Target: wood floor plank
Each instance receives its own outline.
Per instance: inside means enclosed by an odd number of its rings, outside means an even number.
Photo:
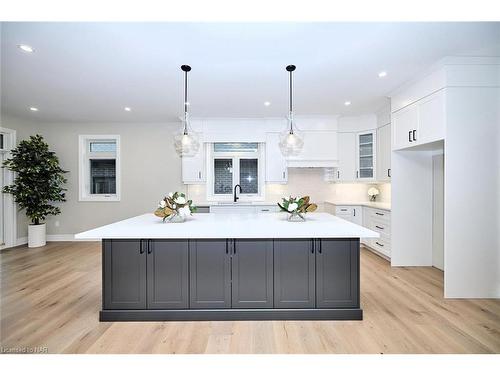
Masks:
[[[98,313],[101,306],[101,263],[100,242],[56,242],[40,248],[32,249],[21,247],[0,251],[0,343],[3,348],[22,347],[47,347],[49,353],[307,353],[500,353],[500,300],[484,299],[463,300],[443,298],[443,272],[431,267],[391,267],[386,260],[366,250],[361,251],[361,302],[364,312],[364,321],[255,321],[199,322],[98,322]]]

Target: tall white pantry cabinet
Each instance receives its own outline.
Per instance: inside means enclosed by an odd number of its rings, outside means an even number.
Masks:
[[[500,108],[500,58],[454,57],[445,59],[419,78],[403,86],[391,95],[392,125],[392,213],[392,266],[431,266],[433,257],[433,237],[443,233],[435,233],[433,210],[434,205],[433,186],[433,156],[444,153],[444,296],[448,298],[500,298],[500,245],[498,233],[500,226]],[[487,215],[477,207],[488,207],[492,215]]]

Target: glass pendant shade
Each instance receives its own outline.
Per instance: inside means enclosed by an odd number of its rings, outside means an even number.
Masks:
[[[293,107],[293,71],[297,68],[293,65],[289,65],[285,68],[289,73],[289,112],[287,122],[287,126],[285,130],[280,134],[280,141],[279,146],[282,154],[287,157],[290,156],[297,156],[301,153],[304,143],[304,142],[298,131],[294,120]]]
[[[174,134],[174,143],[175,149],[178,155],[182,157],[190,157],[195,156],[198,152],[200,146],[199,135],[193,131],[190,125],[188,110],[188,97],[187,93],[188,87],[188,73],[191,69],[191,67],[187,65],[182,65],[181,69],[184,73],[185,78],[184,83],[184,117],[182,122],[182,126],[180,130]]]
[[[175,149],[178,155],[182,157],[189,157],[194,156],[198,153],[200,145],[199,139],[199,135],[195,132],[194,132],[190,126],[188,116],[186,115],[183,121],[183,125],[181,129],[174,134],[174,143]]]
[[[290,113],[288,119],[288,123],[287,127],[280,135],[280,141],[279,145],[281,152],[284,156],[298,156],[302,150],[304,142],[294,122],[292,113]]]

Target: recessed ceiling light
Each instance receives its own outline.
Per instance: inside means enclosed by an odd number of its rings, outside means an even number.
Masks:
[[[128,112],[132,111],[131,110],[131,108],[129,107],[124,107],[124,110]]]
[[[34,107],[30,107],[29,109],[34,112],[38,111],[38,108]]]
[[[34,52],[34,48],[28,45],[24,44],[20,44],[19,46],[18,44],[18,48],[19,48],[23,51],[29,53],[30,53]]]
[[[387,76],[387,72],[386,71],[382,71],[378,73],[378,77],[380,78],[384,78],[383,77]]]
[[[349,101],[345,101],[344,104],[346,106],[350,106],[351,104],[351,102]]]
[[[264,104],[264,106],[268,107],[269,106],[272,104],[268,101],[265,101]]]

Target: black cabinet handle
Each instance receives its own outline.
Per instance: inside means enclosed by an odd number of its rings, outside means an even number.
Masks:
[[[261,209],[261,212],[268,212],[271,210],[267,209]]]
[[[226,240],[226,254],[229,254],[229,243],[228,245],[229,240]]]
[[[376,244],[382,247],[384,247],[384,245],[379,243],[380,242],[376,241]]]
[[[390,167],[387,171],[388,177],[391,177],[391,170]]]
[[[312,240],[311,253],[312,254],[314,254],[315,248],[315,240]]]
[[[409,132],[408,139],[411,144],[412,141],[411,135],[412,131],[410,130]]]
[[[144,247],[145,241],[142,241],[141,239],[140,248],[140,254],[143,254],[145,252]]]
[[[383,216],[384,216],[384,214],[377,212],[376,211],[376,215]]]
[[[353,211],[355,217],[356,215],[356,209],[354,207]]]
[[[413,141],[417,141],[416,136],[416,130],[414,130],[412,131],[413,135]]]
[[[337,171],[337,176],[338,180],[340,177],[340,173],[341,172]]]
[[[150,241],[148,241],[147,246],[147,253],[150,254],[151,254],[153,249],[152,242]]]
[[[340,209],[340,211],[345,212],[348,210],[346,209]]]
[[[199,178],[201,181],[201,171],[199,171]]]
[[[283,178],[284,180],[285,178],[285,171],[282,172]]]
[[[359,171],[356,171],[356,178],[359,178]]]
[[[321,241],[318,241],[318,246],[319,244],[318,249],[319,254],[322,254],[322,246]]]
[[[234,240],[231,240],[231,244],[233,256],[234,255],[236,254],[236,249],[235,245]]]
[[[375,227],[379,229],[383,230],[384,228],[377,225]]]

